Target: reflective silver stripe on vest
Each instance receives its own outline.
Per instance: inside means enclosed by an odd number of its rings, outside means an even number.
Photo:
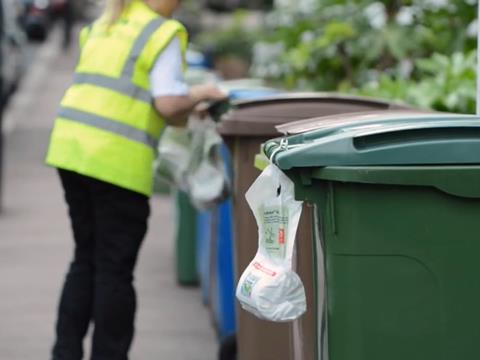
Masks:
[[[152,35],[165,21],[163,18],[155,18],[147,24],[136,39],[128,56],[120,77],[121,78],[115,78],[97,74],[85,73],[76,73],[74,79],[74,84],[87,84],[101,87],[112,90],[137,100],[152,104],[152,96],[150,92],[137,86],[132,82],[132,78],[134,71],[136,62]]]
[[[86,84],[93,85],[109,89],[115,91],[124,95],[132,98],[138,100],[151,104],[152,98],[150,92],[137,86],[131,82],[131,79],[123,78],[114,78],[102,75],[96,74],[80,73],[76,73],[74,77],[74,84]]]
[[[156,152],[157,141],[152,136],[145,132],[125,124],[120,123],[114,120],[93,114],[70,108],[62,107],[59,112],[58,116],[62,118],[101,129],[127,138],[130,140],[141,143],[150,147]]]
[[[141,53],[145,47],[151,37],[166,20],[162,18],[155,18],[147,24],[135,41],[129,54],[126,63],[122,72],[122,76],[129,78],[133,76],[135,64]]]

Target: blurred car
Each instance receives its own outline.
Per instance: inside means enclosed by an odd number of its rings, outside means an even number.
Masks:
[[[0,64],[1,66],[0,72],[2,77],[1,96],[3,104],[7,100],[9,96],[17,87],[26,68],[26,58],[25,49],[27,42],[25,34],[17,22],[17,3],[13,0],[1,0],[1,23],[3,26],[0,46],[1,60]]]
[[[50,16],[50,0],[20,0],[21,4],[23,10],[19,18],[20,23],[24,29],[29,39],[35,41],[44,41],[47,37],[51,21]]]
[[[66,11],[67,1],[68,0],[50,0],[49,10],[51,15],[55,17],[62,16],[65,11]]]

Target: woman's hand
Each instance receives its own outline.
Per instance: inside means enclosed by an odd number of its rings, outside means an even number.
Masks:
[[[216,85],[212,84],[204,84],[202,85],[191,86],[189,93],[191,97],[197,104],[201,102],[208,101],[219,101],[224,100],[229,96],[220,90]]]
[[[165,119],[168,124],[174,126],[184,126],[191,112],[202,102],[211,102],[223,100],[227,98],[227,94],[223,93],[218,87],[212,84],[207,84],[203,85],[197,85],[190,88],[188,95],[184,96],[165,96],[156,98],[154,103],[157,110]]]

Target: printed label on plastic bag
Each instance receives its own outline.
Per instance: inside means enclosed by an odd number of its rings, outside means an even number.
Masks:
[[[270,256],[274,258],[284,259],[286,251],[286,234],[288,230],[288,208],[279,206],[265,206],[263,209],[263,237],[260,239],[264,242],[261,244]]]
[[[258,227],[258,250],[256,255],[242,275],[238,284],[236,294],[243,308],[262,319],[279,322],[295,320],[306,311],[306,300],[304,287],[299,277],[292,269],[292,261],[295,237],[302,209],[302,202],[294,200],[294,186],[291,180],[274,165],[269,165],[256,180],[246,194],[247,201],[255,216]]]
[[[242,285],[241,291],[243,296],[250,297],[253,289],[256,284],[260,279],[260,277],[256,276],[255,275],[250,273],[251,274],[248,274],[244,281]]]

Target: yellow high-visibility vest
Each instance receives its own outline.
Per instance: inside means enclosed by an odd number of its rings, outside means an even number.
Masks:
[[[185,28],[177,21],[160,17],[140,0],[134,0],[126,9],[118,21],[110,26],[104,17],[99,19],[91,26],[82,30],[80,37],[81,55],[76,69],[73,83],[64,95],[52,133],[46,163],[52,166],[72,171],[147,195],[151,195],[153,178],[152,165],[156,152],[157,143],[164,125],[164,121],[154,108],[150,90],[149,73],[161,52],[176,35],[179,39],[183,53],[187,45],[187,34]]]

